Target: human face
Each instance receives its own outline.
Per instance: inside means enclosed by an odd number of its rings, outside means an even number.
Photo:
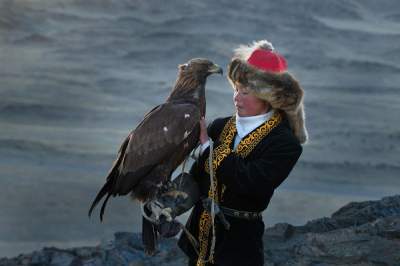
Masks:
[[[254,96],[248,88],[241,84],[236,82],[234,86],[233,101],[236,108],[237,114],[242,117],[259,115],[267,112],[270,107],[268,103]]]

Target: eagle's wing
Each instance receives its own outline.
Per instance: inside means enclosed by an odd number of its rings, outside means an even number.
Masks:
[[[160,167],[165,160],[169,160],[177,152],[178,147],[182,146],[184,142],[197,141],[198,137],[194,138],[192,133],[198,129],[200,117],[200,110],[196,105],[187,103],[168,102],[156,107],[148,113],[145,116],[141,123],[129,135],[124,141],[119,150],[118,156],[114,163],[107,177],[107,181],[98,193],[89,210],[89,217],[94,208],[105,195],[107,196],[102,205],[100,216],[101,221],[108,198],[112,195],[123,195],[129,193],[136,184],[145,176],[156,167]],[[188,142],[188,147],[196,145]]]
[[[161,163],[167,158],[171,157],[182,142],[185,141],[192,132],[198,125],[200,118],[200,112],[198,106],[188,103],[184,103],[168,102],[157,107],[147,114],[144,119],[130,135],[130,139],[124,154],[123,155],[123,160],[120,166],[120,173],[122,173],[118,178],[124,178],[125,173],[131,173],[129,182],[133,187],[137,182],[136,178],[132,178],[133,175],[139,179],[155,166]],[[123,180],[117,180],[116,184],[128,184]],[[126,191],[126,187],[121,189]]]

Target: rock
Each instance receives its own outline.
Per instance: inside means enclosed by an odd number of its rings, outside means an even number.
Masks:
[[[44,252],[34,251],[31,257],[31,265],[45,265],[49,263],[51,258],[50,258],[48,254]]]
[[[275,238],[273,237],[283,240],[285,240],[291,237],[293,237],[292,236],[294,232],[294,228],[292,225],[285,223],[279,223],[271,227],[266,229],[265,234],[272,238]]]
[[[386,197],[378,201],[352,202],[342,207],[331,216],[310,221],[302,226],[295,226],[285,223],[280,223],[266,229],[264,237],[265,266],[288,266],[292,265],[301,266],[351,266],[400,265],[400,195]],[[140,234],[121,232],[117,232],[114,241],[103,243],[95,247],[85,247],[69,249],[45,248],[39,251],[9,259],[5,258],[0,259],[0,266],[34,265],[49,266],[95,266],[99,265],[126,266],[142,266],[159,265],[172,266],[187,265],[187,259],[177,246],[175,238],[161,240],[158,249],[158,253],[152,257],[144,256]]]
[[[102,260],[100,258],[96,257],[97,258],[93,258],[81,261],[81,265],[84,266],[97,266],[102,264]]]
[[[118,232],[114,234],[116,246],[127,246],[131,247],[140,251],[143,251],[143,248],[140,234],[138,234],[127,232]]]
[[[379,218],[384,217],[396,216],[400,215],[400,195],[394,195],[396,196],[385,197],[380,200],[374,201],[356,202],[352,202],[339,209],[338,211],[334,212],[330,218],[325,217],[307,222],[304,226],[297,227],[296,231],[301,233],[310,232],[326,232],[337,229],[361,225],[365,223],[371,222]]]
[[[83,248],[74,249],[73,253],[77,256],[84,259],[93,257],[96,253],[98,253],[96,249],[91,247],[81,247]]]
[[[400,196],[385,197],[379,201],[371,201],[356,203],[350,203],[340,209],[331,216],[311,221],[303,226],[293,226],[293,236],[289,238],[275,236],[284,235],[285,230],[280,226],[275,226],[266,230],[264,241],[265,245],[265,260],[280,265],[400,265]]]
[[[74,259],[75,258],[70,252],[64,251],[54,250],[51,255],[51,259],[49,265],[54,266],[70,266]]]

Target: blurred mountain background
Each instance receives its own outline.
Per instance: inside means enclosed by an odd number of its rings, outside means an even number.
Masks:
[[[152,107],[164,101],[176,79],[177,65],[195,57],[207,57],[225,68],[236,46],[267,38],[288,60],[289,69],[300,81],[306,93],[305,103],[310,141],[304,148],[303,155],[289,177],[276,192],[264,217],[267,227],[281,221],[300,226],[311,219],[327,216],[348,202],[377,199],[400,191],[400,117],[400,2],[395,0],[321,1],[306,0],[252,1],[205,0],[201,1],[169,0],[1,0],[0,5],[0,199],[0,257],[11,256],[52,245],[62,248],[84,245],[93,245],[111,238],[115,231],[139,231],[141,220],[139,206],[127,197],[111,199],[102,225],[98,222],[97,213],[90,221],[87,216],[88,207],[102,184],[123,139]],[[207,84],[207,120],[233,114],[232,92],[226,77],[211,76]]]

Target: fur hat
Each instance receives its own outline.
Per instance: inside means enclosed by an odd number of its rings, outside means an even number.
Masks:
[[[281,110],[285,112],[289,121],[291,127],[295,135],[302,144],[308,140],[308,134],[305,125],[305,117],[303,101],[304,92],[299,83],[287,70],[287,63],[285,58],[275,51],[271,43],[266,40],[261,40],[249,45],[242,45],[238,48],[234,50],[234,56],[228,66],[228,79],[234,88],[236,82],[240,83],[248,88],[257,97],[270,103],[272,108]]]

